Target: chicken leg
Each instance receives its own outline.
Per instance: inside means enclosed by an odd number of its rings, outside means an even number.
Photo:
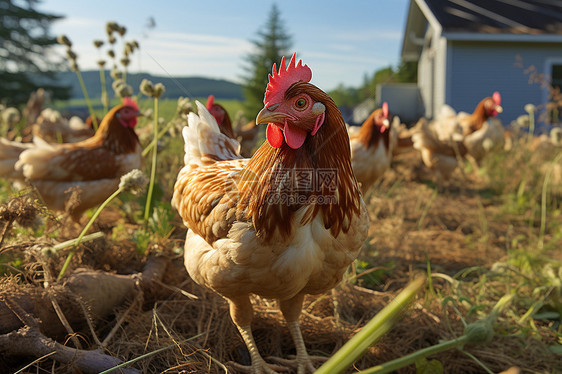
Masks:
[[[253,310],[251,302],[247,294],[233,298],[229,298],[230,312],[231,317],[234,323],[237,327],[247,347],[250,354],[252,365],[249,367],[235,364],[236,368],[241,371],[253,374],[276,374],[280,371],[286,371],[286,368],[266,363],[259,352],[251,330],[251,321],[253,317]]]
[[[302,306],[304,298],[304,294],[299,294],[289,300],[280,300],[280,308],[286,321],[296,349],[296,360],[297,372],[298,374],[313,373],[315,369],[310,356],[309,356],[305,346],[298,320],[302,310]]]

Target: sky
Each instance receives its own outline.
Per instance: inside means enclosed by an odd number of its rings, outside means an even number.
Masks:
[[[258,39],[258,32],[265,27],[273,4],[277,5],[285,30],[292,38],[293,51],[313,70],[312,83],[327,92],[341,84],[347,87],[359,87],[364,81],[366,75],[371,76],[378,69],[399,64],[400,53],[409,0],[325,0],[239,1],[217,0],[196,1],[162,0],[151,1],[113,0],[80,1],[72,0],[42,0],[36,8],[41,11],[66,17],[52,24],[51,35],[65,34],[73,42],[73,49],[78,55],[78,63],[81,70],[98,69],[96,62],[101,58],[107,59],[107,42],[100,51],[93,46],[93,39],[106,40],[105,25],[110,20],[126,27],[125,41],[137,40],[141,47],[131,58],[130,72],[148,72],[157,76],[191,77],[196,76],[228,80],[239,83],[245,74],[245,56],[255,51],[252,41]],[[123,45],[118,38],[116,54],[121,57]],[[147,25],[152,16],[156,25],[150,29]],[[64,55],[64,48],[58,45],[57,52]]]

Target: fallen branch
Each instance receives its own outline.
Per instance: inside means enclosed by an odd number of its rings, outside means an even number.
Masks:
[[[131,275],[120,275],[108,273],[101,271],[78,269],[62,284],[54,284],[46,289],[29,285],[5,284],[0,291],[0,334],[5,334],[16,330],[26,325],[12,310],[7,303],[7,299],[19,305],[21,309],[38,320],[38,330],[50,338],[61,338],[68,333],[62,324],[50,301],[51,297],[55,297],[70,326],[77,330],[85,323],[83,308],[79,303],[83,303],[92,319],[102,319],[113,313],[116,308],[122,305],[135,294],[139,286],[144,289],[153,287],[155,282],[162,278],[168,261],[161,257],[149,258],[142,273]]]
[[[104,354],[96,350],[89,351],[76,349],[62,345],[40,333],[37,329],[26,326],[7,334],[0,335],[0,351],[7,355],[24,356],[32,356],[39,357],[47,355],[52,359],[63,364],[70,364],[81,372],[94,374],[114,367],[123,363],[120,359]],[[116,373],[121,372],[127,374],[135,374],[140,372],[136,369],[132,368],[122,368],[114,370]]]

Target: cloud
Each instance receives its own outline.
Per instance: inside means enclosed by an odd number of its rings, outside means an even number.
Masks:
[[[198,76],[229,80],[240,83],[240,77],[246,74],[243,67],[244,57],[254,49],[253,44],[245,39],[224,35],[217,35],[205,33],[192,33],[159,31],[153,30],[147,39],[139,38],[140,50],[132,55],[129,72],[149,72],[158,76]],[[385,50],[361,45],[375,42],[385,38],[392,39],[401,38],[401,33],[389,31],[377,33],[373,31],[358,33],[349,31],[344,33],[333,33],[331,38],[325,38],[322,45],[318,45],[317,40],[301,41],[294,49],[302,52],[303,61],[313,69],[314,74],[313,83],[325,90],[333,89],[340,83],[350,86],[357,86],[361,84],[365,73],[371,73],[382,67],[396,64],[399,53],[379,54]],[[108,45],[104,45],[101,52],[94,48],[90,32],[86,33],[84,29],[93,29],[104,30],[104,23],[78,18],[70,18],[62,27],[73,42],[73,49],[78,55],[78,62],[81,69],[97,69],[96,61],[101,58],[109,60],[106,53]],[[119,60],[121,56],[121,41],[114,48]],[[55,51],[64,56],[64,47],[58,46]],[[111,63],[107,63],[106,68],[111,69]]]
[[[65,34],[74,35],[73,29],[74,30],[82,33],[84,29],[93,30],[100,30],[102,33],[105,29],[105,22],[100,20],[96,20],[88,18],[72,17],[70,18],[65,18],[55,21],[52,26],[53,30],[57,30],[62,31],[63,29]]]
[[[340,70],[343,67],[353,65],[381,65],[393,63],[391,58],[379,58],[373,54],[367,55],[363,53],[359,54],[345,53],[337,53],[339,52],[330,53],[322,51],[310,51],[306,53],[306,58],[316,60],[324,65],[329,64],[336,64],[340,66]]]
[[[203,59],[221,58],[225,56],[229,56],[235,58],[250,51],[252,44],[242,39],[220,36],[204,34],[172,33],[154,33],[153,36],[142,43],[141,48],[153,54],[164,54],[170,56],[190,57],[198,59],[205,58]]]
[[[152,36],[141,44],[141,50],[148,58],[143,58],[143,68],[152,71],[160,71],[168,75],[199,75],[234,80],[242,73],[239,66],[240,60],[252,49],[252,43],[242,39],[205,34],[197,34],[170,32],[155,32]]]
[[[356,42],[364,42],[383,41],[381,40],[390,41],[401,41],[403,32],[399,30],[384,30],[368,29],[360,31],[356,30],[349,32],[340,32],[332,34],[332,39],[337,41]]]
[[[329,44],[327,47],[334,50],[345,52],[349,52],[355,50],[356,50],[356,46],[349,44]]]

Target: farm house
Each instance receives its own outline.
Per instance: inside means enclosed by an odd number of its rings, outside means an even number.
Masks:
[[[448,104],[458,111],[471,112],[480,99],[497,91],[501,92],[504,111],[500,118],[505,125],[524,113],[523,107],[530,102],[544,113],[546,104],[549,100],[549,87],[541,83],[552,79],[553,86],[559,87],[562,80],[562,14],[557,6],[544,1],[470,0],[411,0],[407,12],[407,20],[402,42],[401,57],[404,61],[418,61],[418,89],[422,99],[424,117],[433,118],[443,104]]]

